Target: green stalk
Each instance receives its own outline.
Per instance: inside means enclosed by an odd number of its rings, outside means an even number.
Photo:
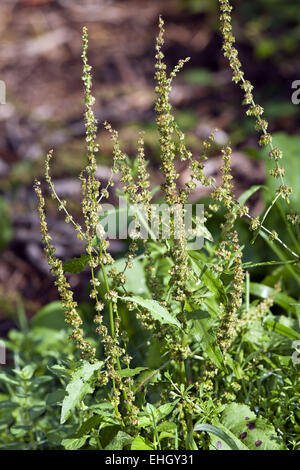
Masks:
[[[112,338],[115,338],[114,319],[112,302],[110,300],[109,302],[109,313],[111,332]],[[109,285],[107,275],[103,264],[101,261],[101,268],[104,279],[107,294],[109,291]],[[126,390],[123,390],[123,396],[126,403],[126,407],[128,411],[130,411],[130,407],[128,403],[127,404],[127,399],[128,399]],[[117,360],[117,366],[119,371],[121,371],[121,365],[118,357]],[[113,378],[113,382],[114,390],[115,392],[115,381]]]
[[[183,383],[187,386],[189,385],[189,368],[187,362],[187,361],[182,360],[181,365],[181,375]],[[190,413],[185,412],[187,425],[187,433],[190,434],[193,430],[192,415],[191,417]],[[182,348],[185,348],[187,341],[187,335],[183,330],[182,339]],[[182,303],[182,313],[184,320],[184,330],[186,327],[186,319],[184,316],[184,300]]]
[[[249,314],[250,308],[250,276],[248,271],[246,271],[246,308],[247,314]]]

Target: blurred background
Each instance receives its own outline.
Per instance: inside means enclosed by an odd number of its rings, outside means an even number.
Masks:
[[[106,119],[119,131],[123,149],[135,156],[139,129],[145,131],[146,151],[154,185],[159,183],[159,156],[154,111],[154,44],[157,33],[158,14],[162,14],[166,23],[166,61],[170,70],[180,58],[191,56],[190,61],[175,81],[171,97],[178,123],[186,134],[190,148],[196,154],[201,152],[201,142],[217,126],[216,146],[207,164],[207,173],[216,177],[220,165],[219,146],[230,142],[233,148],[233,170],[238,195],[253,184],[263,184],[266,180],[266,157],[258,147],[252,120],[244,116],[241,91],[231,81],[231,73],[226,60],[222,56],[220,36],[218,32],[218,6],[216,0],[1,0],[0,9],[0,79],[6,83],[6,104],[0,104],[0,337],[5,337],[8,330],[34,314],[43,306],[59,298],[43,255],[32,180],[43,176],[43,161],[48,150],[53,147],[55,156],[51,170],[58,194],[69,201],[75,217],[79,215],[80,189],[78,175],[86,160],[84,144],[83,103],[81,72],[81,32],[84,25],[89,27],[89,60],[94,69],[94,95],[96,99],[95,111],[100,124],[99,137],[98,176],[104,184],[110,174],[111,143],[101,124]],[[285,147],[288,176],[294,183],[299,181],[300,107],[291,103],[292,82],[300,78],[300,7],[295,0],[234,0],[234,28],[245,74],[255,86],[255,100],[263,106],[276,140]],[[82,245],[57,213],[55,203],[48,198],[48,221],[58,255],[65,260],[81,253]],[[80,301],[85,299],[85,276],[71,275],[70,281]],[[265,201],[259,192],[251,200],[251,212],[256,215],[263,210]],[[195,201],[207,197],[207,191],[199,185],[193,197]],[[110,247],[116,257],[127,248],[115,241]],[[181,165],[179,183],[184,184],[187,170]],[[292,201],[296,207],[300,190]]]

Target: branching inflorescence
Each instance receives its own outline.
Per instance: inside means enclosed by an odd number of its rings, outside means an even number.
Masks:
[[[175,122],[169,97],[173,79],[189,59],[180,60],[172,72],[168,76],[162,48],[164,44],[164,23],[160,16],[155,59],[156,98],[155,107],[160,149],[161,169],[164,180],[161,190],[165,203],[171,211],[169,240],[160,240],[150,230],[150,239],[142,239],[139,232],[140,226],[149,229],[149,218],[153,217],[152,196],[145,152],[143,135],[139,137],[137,156],[138,176],[134,173],[130,158],[121,149],[118,133],[107,121],[103,125],[111,136],[113,147],[113,161],[112,172],[120,175],[122,194],[130,205],[141,205],[144,211],[135,216],[136,224],[135,231],[129,234],[130,241],[125,266],[122,272],[116,269],[104,232],[99,231],[99,216],[102,200],[108,199],[113,179],[103,189],[96,177],[98,144],[97,139],[97,123],[93,109],[94,99],[91,93],[92,85],[91,67],[87,58],[88,38],[87,29],[83,28],[83,77],[85,101],[85,120],[87,156],[87,165],[81,173],[83,227],[77,223],[67,209],[67,203],[58,197],[50,175],[50,163],[52,151],[47,156],[45,168],[46,180],[50,188],[52,197],[57,200],[59,209],[65,213],[65,222],[73,225],[78,237],[86,243],[85,249],[90,273],[90,296],[95,304],[94,322],[103,348],[106,368],[99,378],[99,384],[105,387],[110,384],[112,391],[107,393],[119,422],[135,425],[138,413],[131,375],[122,375],[123,368],[130,369],[131,359],[127,351],[127,343],[122,339],[123,327],[119,312],[120,301],[124,303],[129,311],[134,310],[143,327],[150,330],[160,345],[162,354],[169,356],[167,363],[174,364],[175,379],[169,379],[173,391],[178,389],[179,378],[186,387],[199,391],[198,376],[192,385],[191,363],[196,349],[192,337],[193,323],[187,314],[202,305],[211,313],[207,300],[207,291],[201,277],[209,265],[211,279],[215,280],[225,272],[231,276],[225,300],[219,300],[215,318],[217,326],[215,350],[208,353],[210,365],[203,368],[203,380],[209,389],[219,370],[220,362],[224,373],[227,355],[234,340],[248,322],[262,318],[271,306],[274,299],[266,301],[243,316],[243,299],[245,283],[242,254],[236,223],[238,219],[245,216],[251,220],[251,228],[257,232],[264,231],[283,246],[297,260],[299,256],[262,224],[279,196],[287,201],[291,191],[284,183],[284,170],[278,163],[282,156],[281,151],[272,145],[272,136],[267,132],[268,124],[262,117],[263,109],[254,102],[251,83],[245,79],[238,57],[231,25],[231,6],[228,0],[219,0],[221,11],[221,27],[223,38],[223,49],[233,71],[233,81],[240,84],[244,94],[244,104],[248,106],[247,115],[255,117],[256,128],[262,132],[258,144],[270,147],[270,157],[274,159],[276,165],[271,174],[281,182],[273,201],[261,220],[250,216],[246,206],[237,202],[234,195],[231,170],[231,150],[229,146],[222,149],[222,184],[217,188],[213,178],[208,178],[203,171],[208,151],[214,140],[213,135],[203,143],[203,152],[195,159],[187,148],[184,135]],[[209,208],[214,212],[222,205],[225,212],[225,219],[221,226],[220,238],[209,251],[213,253],[197,278],[200,289],[191,287],[194,275],[183,219],[180,215],[197,182],[212,189],[213,203]],[[97,361],[97,348],[84,335],[84,326],[61,260],[56,257],[48,230],[45,214],[45,202],[40,183],[36,181],[35,188],[39,203],[40,223],[45,252],[60,295],[65,312],[65,320],[72,328],[72,338],[83,357],[92,363]],[[132,268],[139,246],[141,246],[152,302],[174,320],[160,324],[149,309],[126,291],[126,271]],[[198,398],[193,397],[180,404],[181,413],[187,417],[187,434],[192,430],[191,417],[197,406]],[[176,163],[178,159],[187,160],[191,176],[184,187],[179,187]],[[168,262],[168,282],[164,286],[158,281],[157,261],[162,255]],[[160,247],[159,256],[152,251],[153,243]],[[196,229],[200,221],[195,220]]]

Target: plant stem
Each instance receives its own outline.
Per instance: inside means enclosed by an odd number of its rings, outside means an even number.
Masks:
[[[109,301],[109,316],[110,320],[111,334],[113,339],[115,338],[114,319],[113,310],[113,306],[111,301]],[[107,294],[110,290],[107,276],[103,263],[101,261],[101,268],[105,284]],[[130,407],[128,403],[127,402],[128,397],[127,396],[126,390],[123,390],[123,394],[126,405],[127,410],[130,411]],[[121,371],[121,365],[118,357],[117,360],[117,366],[119,371]],[[113,382],[114,390],[115,392],[115,381],[113,378]]]

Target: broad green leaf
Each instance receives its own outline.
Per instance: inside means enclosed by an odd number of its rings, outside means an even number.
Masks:
[[[196,431],[207,432],[213,434],[219,438],[226,443],[228,447],[232,450],[247,450],[247,448],[243,449],[238,446],[230,435],[223,430],[215,426],[203,423],[202,424],[200,423],[195,425],[194,429],[195,433]]]
[[[27,364],[26,366],[21,369],[13,369],[14,373],[23,380],[29,381],[33,376],[37,366],[34,364]]]
[[[83,362],[85,363],[72,374],[71,380],[66,389],[67,394],[63,401],[61,413],[61,424],[63,424],[70,416],[75,407],[79,405],[84,396],[89,393],[92,393],[94,389],[94,384],[93,375],[95,371],[99,371],[103,366],[103,362],[98,362],[94,364],[90,364],[89,362]]]
[[[198,237],[201,236],[206,239],[212,242],[213,242],[213,237],[209,230],[208,230],[206,226],[203,225],[199,228],[198,226],[198,230],[200,230],[200,234],[198,234]]]
[[[71,374],[69,369],[66,368],[59,364],[55,364],[52,366],[48,366],[48,369],[55,375],[60,378],[67,379],[65,378],[70,378]]]
[[[213,242],[213,237],[212,235],[205,225],[203,224],[199,225],[198,223],[197,228],[197,236],[198,238],[201,237],[210,241]],[[194,240],[187,243],[187,250],[190,251],[194,251],[195,249],[195,240]],[[196,224],[196,221],[193,217],[193,220]]]
[[[106,402],[102,402],[94,405],[90,405],[90,410],[103,417],[113,417],[114,413],[114,409],[113,405],[109,402],[108,401]]]
[[[223,370],[225,368],[222,354],[217,342],[216,336],[211,332],[212,324],[211,319],[203,319],[199,320],[192,320],[188,321],[193,325],[191,332],[194,335],[201,346],[210,359],[217,365],[217,367]]]
[[[63,439],[62,442],[62,446],[67,450],[76,450],[81,448],[85,443],[87,438],[86,437],[83,437],[79,438]]]
[[[139,417],[138,426],[142,428],[146,428],[153,425],[153,419],[155,419],[155,423],[159,423],[161,420],[164,424],[164,419],[170,414],[171,414],[174,409],[180,400],[181,399],[177,399],[172,402],[167,403],[157,408],[149,403],[148,402],[145,411]],[[169,429],[158,429],[162,431],[170,430]]]
[[[53,392],[48,394],[46,398],[46,405],[48,406],[52,406],[58,404],[62,402],[65,396],[65,391],[63,390],[57,390]]]
[[[142,372],[138,378],[136,380],[135,386],[134,393],[136,393],[141,389],[152,383],[154,383],[158,381],[159,375],[160,374],[159,370],[149,370]]]
[[[31,385],[35,387],[39,386],[45,383],[53,380],[53,377],[49,376],[40,376],[33,378],[33,380],[31,381]]]
[[[241,422],[246,423],[250,420],[251,421],[255,420],[257,416],[247,405],[236,403],[233,403],[226,405],[222,413],[221,422],[224,425],[229,429],[232,430],[236,424]]]
[[[295,340],[300,339],[300,333],[291,328],[288,327],[277,321],[276,320],[276,319],[268,317],[264,322],[264,326],[265,324],[269,329],[274,331],[292,340]]]
[[[188,319],[199,320],[205,319],[207,318],[211,318],[210,314],[206,311],[199,309],[195,309],[197,310],[189,311],[185,311],[185,312],[187,315]]]
[[[220,419],[221,424],[231,432],[236,437],[238,443],[244,446],[249,450],[284,450],[285,448],[281,439],[278,437],[274,428],[268,421],[255,415],[247,405],[236,403],[227,404]]]
[[[63,264],[63,268],[64,272],[68,272],[74,274],[82,272],[84,269],[91,256],[87,254],[83,254],[79,257],[75,257],[67,261]]]
[[[64,310],[61,301],[55,301],[50,303],[38,311],[31,321],[31,325],[35,328],[40,327],[47,328],[55,330],[59,330],[66,329],[67,326],[64,320]]]
[[[172,402],[167,403],[162,405],[157,408],[157,415],[158,421],[168,416],[173,410],[176,406],[180,399],[177,399]]]
[[[141,436],[137,436],[133,441],[131,445],[131,450],[152,450],[154,449],[154,445]]]
[[[10,433],[17,438],[21,438],[25,436],[30,431],[31,427],[30,425],[15,425],[10,427]]]
[[[201,283],[205,285],[209,291],[215,294],[216,298],[219,300],[225,305],[227,304],[227,298],[225,290],[221,280],[215,276],[203,262],[203,261],[198,258],[195,252],[190,252],[191,259],[193,268],[194,268],[196,273],[201,281]]]
[[[233,359],[230,354],[226,354],[226,363],[232,370],[235,376],[238,380],[242,380],[243,378],[243,371],[239,362]]]
[[[143,298],[138,296],[134,296],[130,297],[123,297],[123,299],[129,301],[134,302],[146,309],[151,313],[154,319],[159,321],[162,324],[168,324],[176,326],[179,328],[181,328],[179,321],[173,316],[169,313],[167,309],[161,305],[157,301]]]
[[[95,415],[91,417],[84,422],[79,429],[76,434],[76,438],[80,438],[88,434],[88,432],[94,428],[97,428],[102,421],[103,421],[103,417],[100,415]]]
[[[132,377],[139,374],[141,372],[147,369],[147,367],[138,367],[134,369],[123,369],[119,371],[118,370],[118,375],[122,377]]]
[[[177,427],[176,423],[175,423],[171,421],[163,421],[162,423],[158,424],[157,429],[160,432],[169,432],[167,433],[174,431]]]
[[[145,272],[144,268],[144,264],[142,260],[135,258],[133,261],[133,266],[126,269],[125,274],[126,278],[124,286],[127,292],[136,295],[148,294],[149,296],[149,291],[147,286]],[[115,268],[120,272],[124,270],[127,261],[126,257],[116,260],[113,266]],[[110,268],[106,270],[108,272]]]
[[[128,434],[122,431],[119,431],[116,435],[111,441],[105,448],[105,450],[121,450],[126,446],[130,445],[133,440],[133,438]]]

